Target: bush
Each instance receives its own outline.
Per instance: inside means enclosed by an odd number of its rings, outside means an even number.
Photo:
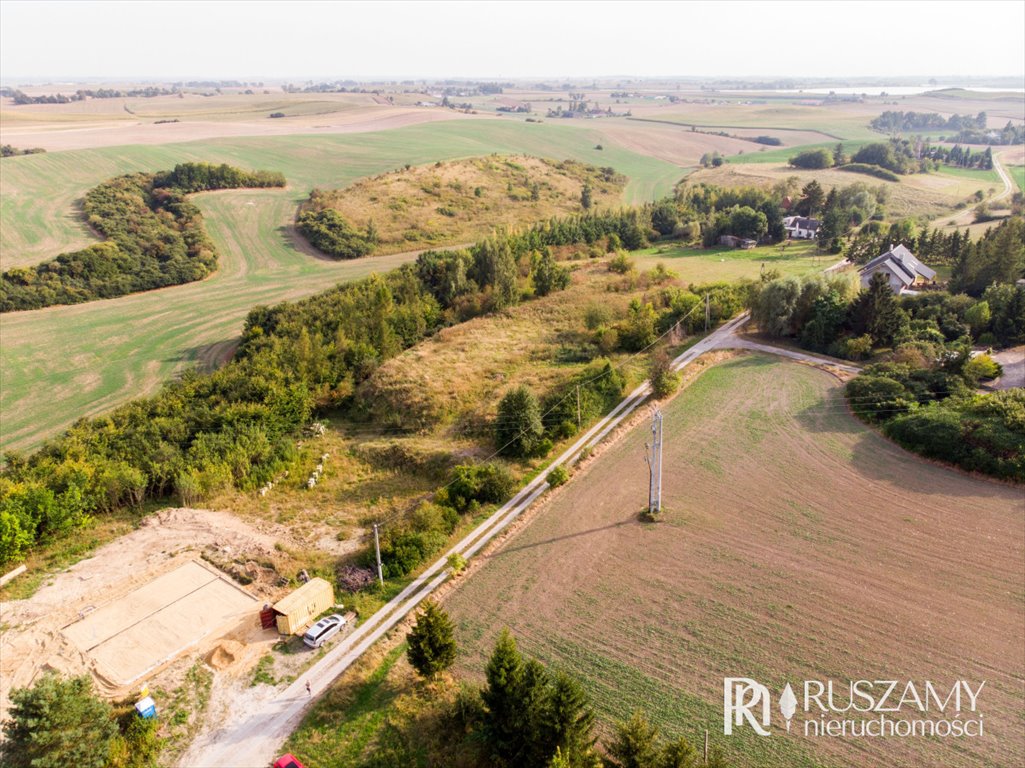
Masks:
[[[352,259],[367,256],[374,250],[374,243],[364,234],[359,232],[336,211],[328,207],[318,211],[308,210],[301,212],[296,221],[296,228],[315,248],[328,255],[343,259]]]
[[[815,149],[801,152],[788,160],[788,164],[796,168],[809,169],[824,169],[832,167],[833,163],[833,154],[829,150],[823,149]]]
[[[514,481],[509,471],[499,464],[488,462],[489,463],[459,465],[453,469],[452,478],[446,490],[448,503],[461,512],[465,511],[473,504],[501,503],[510,495],[514,486]]]
[[[564,484],[569,480],[569,473],[564,465],[559,465],[551,470],[546,476],[546,480],[551,488],[555,488]]]
[[[625,274],[631,271],[634,267],[633,261],[629,258],[625,252],[620,251],[608,262],[608,269],[612,272],[620,274]]]
[[[653,357],[649,374],[649,379],[654,397],[658,399],[663,399],[675,393],[680,384],[680,374],[673,371],[668,354],[663,350],[659,350]]]
[[[868,175],[885,180],[890,181],[898,182],[901,178],[894,172],[878,166],[861,163],[851,163],[841,166],[841,170]]]
[[[970,382],[976,382],[984,380],[991,380],[999,377],[1002,373],[1002,366],[986,354],[981,354],[973,357],[966,362],[962,368],[962,375]]]

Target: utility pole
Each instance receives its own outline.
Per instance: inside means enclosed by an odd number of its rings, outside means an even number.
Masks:
[[[577,413],[578,431],[581,426],[581,411],[580,388],[579,383],[576,387],[577,407]]]
[[[661,514],[662,508],[662,479],[663,457],[663,414],[659,409],[658,414],[658,475],[657,512]]]
[[[649,494],[648,511],[650,515],[661,513],[662,480],[662,423],[663,415],[660,410],[655,410],[652,419],[652,443],[645,445],[645,459],[649,469]]]
[[[382,587],[384,586],[382,562],[381,559],[379,537],[379,525],[375,522],[373,525],[375,545],[377,569],[379,581]]]
[[[710,306],[709,295],[707,292],[705,295],[705,332],[707,333],[709,329],[710,323]]]

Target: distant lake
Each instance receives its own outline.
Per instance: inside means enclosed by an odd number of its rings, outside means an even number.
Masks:
[[[863,95],[876,96],[884,92],[890,96],[917,95],[931,91],[952,88],[962,88],[966,90],[980,92],[1000,92],[1025,93],[1025,88],[1002,88],[971,86],[937,85],[921,85],[919,86],[865,86],[822,88],[784,89],[777,89],[757,91],[741,89],[726,90],[720,91],[726,93],[750,93],[755,92],[824,95],[834,94],[839,95]]]

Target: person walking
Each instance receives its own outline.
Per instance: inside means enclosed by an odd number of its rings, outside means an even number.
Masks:
[[[307,680],[305,686],[309,697],[313,696],[312,695],[311,684],[309,680]]]

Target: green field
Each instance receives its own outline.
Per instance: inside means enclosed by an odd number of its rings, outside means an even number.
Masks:
[[[572,127],[484,121],[452,121],[366,134],[250,138],[154,147],[135,147],[52,153],[5,159],[0,212],[4,266],[36,262],[91,238],[76,214],[74,204],[89,187],[118,173],[166,168],[185,160],[226,162],[243,167],[284,171],[290,186],[280,190],[216,192],[195,197],[222,257],[217,274],[202,282],[87,304],[3,315],[0,319],[0,342],[3,346],[0,447],[29,449],[77,418],[102,412],[131,397],[155,391],[172,373],[197,362],[208,365],[221,361],[240,333],[242,320],[250,307],[308,295],[341,281],[396,267],[413,256],[400,254],[342,263],[322,260],[297,250],[289,230],[297,207],[314,185],[343,186],[360,177],[394,169],[405,164],[499,152],[536,154],[612,165],[629,176],[624,202],[637,203],[668,192],[684,172],[674,165],[617,148],[607,141],[600,156],[593,149],[598,133]],[[47,243],[47,249],[19,249],[19,243]]]
[[[638,268],[645,270],[650,269],[661,263],[689,282],[700,283],[721,280],[758,279],[762,270],[777,270],[784,276],[796,276],[820,271],[838,261],[838,257],[820,252],[813,241],[792,241],[784,249],[779,245],[762,246],[748,250],[720,247],[707,249],[669,245],[662,245],[635,252],[632,256]]]
[[[1006,169],[1016,184],[1019,190],[1025,192],[1025,166],[1018,165],[1016,166],[1007,166]]]
[[[746,152],[740,157],[727,158],[727,162],[744,164],[763,163],[787,163],[789,159],[801,152],[816,149],[825,149],[831,152],[835,149],[837,143],[842,143],[847,154],[851,155],[863,146],[872,142],[866,141],[853,141],[845,140],[841,142],[836,141],[804,145],[780,149],[752,152]]]
[[[943,176],[950,176],[967,179],[973,179],[994,186],[998,188],[1002,188],[1002,182],[998,172],[992,169],[968,168],[962,168],[953,166],[943,165],[936,173]]]

